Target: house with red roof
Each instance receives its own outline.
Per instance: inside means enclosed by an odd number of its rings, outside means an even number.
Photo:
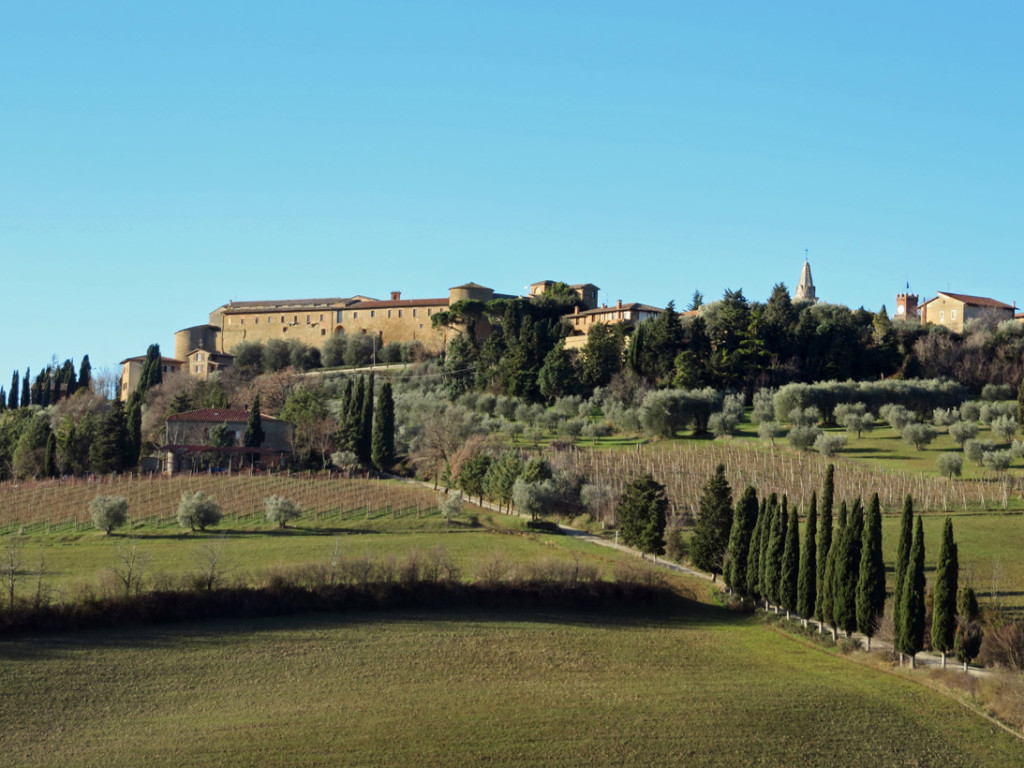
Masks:
[[[235,469],[251,465],[266,469],[279,469],[285,467],[291,455],[294,426],[288,422],[266,415],[260,415],[264,437],[260,447],[243,446],[243,439],[247,426],[249,415],[248,409],[208,408],[183,412],[169,416],[166,422],[166,444],[160,449],[164,456],[164,470],[167,474],[204,469],[213,465],[230,469]]]
[[[991,298],[939,291],[936,297],[923,303],[918,307],[921,324],[930,323],[944,326],[958,333],[962,333],[966,322],[973,319],[988,318],[998,321],[1013,320],[1015,316],[1015,306]]]

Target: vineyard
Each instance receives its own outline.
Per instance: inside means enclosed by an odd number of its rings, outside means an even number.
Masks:
[[[265,498],[276,494],[291,499],[315,518],[334,512],[419,516],[437,510],[438,494],[424,487],[395,481],[352,479],[321,475],[220,475],[197,474],[169,477],[156,475],[144,478],[119,476],[66,480],[11,482],[0,485],[0,534],[16,531],[57,531],[66,528],[74,530],[93,527],[87,507],[90,500],[97,495],[124,496],[128,502],[132,525],[176,525],[177,506],[183,492],[202,491],[218,500],[226,517],[239,520],[262,518]]]
[[[836,498],[851,500],[877,492],[884,509],[894,513],[900,510],[906,494],[912,494],[917,509],[925,511],[984,510],[1021,510],[1022,478],[1011,475],[989,481],[960,479],[954,481],[917,472],[890,471],[852,460],[826,459],[815,453],[780,450],[772,451],[718,441],[675,441],[669,444],[635,450],[601,451],[578,450],[561,453],[558,464],[594,483],[608,484],[616,498],[623,484],[643,473],[650,473],[665,486],[675,514],[694,517],[702,486],[713,473],[718,464],[723,464],[736,497],[747,485],[753,485],[760,493],[786,494],[793,503],[807,503],[813,490],[820,492],[827,465],[832,461],[836,464],[835,483]]]

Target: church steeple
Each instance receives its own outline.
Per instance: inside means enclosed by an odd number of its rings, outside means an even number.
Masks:
[[[806,302],[816,303],[817,299],[815,289],[812,278],[809,263],[805,255],[805,262],[802,268],[800,278],[795,292],[794,299],[795,302],[803,301]]]

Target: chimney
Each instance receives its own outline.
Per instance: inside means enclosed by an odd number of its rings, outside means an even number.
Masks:
[[[574,314],[579,314],[579,307],[580,306],[576,305],[574,307]]]
[[[396,301],[400,300],[401,295],[401,291],[392,291],[391,294],[391,299],[392,301]]]
[[[618,298],[616,308],[619,309],[621,309],[622,305],[622,300]]]

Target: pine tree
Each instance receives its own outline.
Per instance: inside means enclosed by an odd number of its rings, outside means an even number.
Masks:
[[[374,413],[375,379],[374,374],[370,373],[366,384],[363,390],[363,397],[360,404],[361,408],[359,415],[359,427],[358,431],[359,441],[357,456],[365,463],[373,462]],[[392,426],[392,454],[393,452],[393,424]]]
[[[900,532],[897,548],[894,575],[894,589],[892,601],[893,629],[895,635],[902,623],[901,613],[903,602],[902,595],[906,572],[909,561],[913,534],[913,504],[911,495],[907,494],[905,498],[901,517]]]
[[[694,566],[713,574],[713,579],[722,571],[732,526],[732,497],[731,488],[725,476],[725,466],[719,463],[714,475],[704,484],[698,506],[698,514],[691,549],[691,556]]]
[[[755,487],[747,486],[736,506],[734,513],[727,554],[726,583],[733,591],[742,596],[746,596],[750,594],[747,588],[747,569],[752,537],[758,518],[758,503]]]
[[[798,579],[798,590],[797,613],[806,620],[811,618],[815,610],[817,582],[817,500],[816,493],[812,492],[811,500],[808,507],[808,511],[804,542],[801,553],[800,568]]]
[[[956,603],[958,591],[958,551],[953,536],[952,518],[946,517],[937,564],[932,614],[931,638],[932,648],[941,652],[943,667],[946,662],[946,654],[954,649],[954,644],[956,625]]]
[[[88,355],[84,355],[80,364],[77,385],[78,389],[89,389],[92,383],[91,366]]]
[[[862,501],[858,498],[853,505],[840,534],[839,547],[834,573],[833,600],[833,615],[836,626],[846,632],[848,636],[857,629],[857,611],[856,606],[857,584],[860,564],[863,523]],[[843,517],[841,507],[840,516]]]
[[[798,516],[795,507],[788,517],[787,530],[783,555],[780,586],[780,600],[788,615],[797,610],[800,555]]]
[[[391,468],[395,461],[394,426],[394,403],[390,381],[385,381],[382,386],[372,425],[372,445],[371,456],[373,464],[381,473]]]
[[[925,590],[926,586],[924,568],[925,553],[923,537],[923,524],[918,516],[901,596],[900,624],[896,629],[896,645],[898,652],[911,655],[911,667],[915,667],[915,656],[923,647],[925,624]]]
[[[815,615],[819,622],[819,631],[826,620],[826,602],[830,605],[830,593],[828,601],[824,601],[824,596],[828,591],[826,574],[828,565],[828,560],[833,538],[833,517],[832,513],[833,499],[833,483],[834,465],[829,465],[826,475],[822,498],[822,508],[817,547],[817,577],[815,607]]]
[[[872,638],[877,629],[878,619],[883,612],[886,594],[885,583],[885,569],[882,551],[882,537],[880,503],[876,492],[872,497],[864,523],[856,602],[857,618],[857,629],[868,638],[868,651]]]

